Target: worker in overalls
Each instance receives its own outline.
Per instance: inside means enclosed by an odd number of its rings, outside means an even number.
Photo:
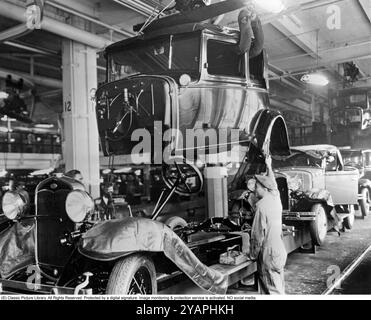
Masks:
[[[255,175],[256,183],[255,196],[259,199],[256,205],[256,210],[251,232],[250,249],[250,258],[257,261],[258,269],[258,282],[259,292],[263,294],[285,294],[284,275],[284,267],[286,263],[287,255],[283,242],[282,225],[282,206],[276,182],[272,175]],[[268,172],[271,171],[270,157],[267,161]]]

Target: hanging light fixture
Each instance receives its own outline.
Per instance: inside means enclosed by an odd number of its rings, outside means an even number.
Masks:
[[[8,171],[6,169],[2,169],[0,172],[0,176],[1,178],[4,177],[8,174]]]
[[[279,13],[285,9],[285,7],[282,2],[281,0],[254,0],[255,4],[265,10],[275,14]]]
[[[306,74],[302,76],[301,81],[306,83],[308,84],[321,86],[325,86],[329,84],[329,80],[328,79],[325,75],[318,73],[309,73],[311,74]]]
[[[317,71],[312,72],[302,76],[301,81],[308,84],[313,85],[322,86],[326,86],[330,83],[329,82],[328,78],[324,75]],[[317,70],[319,69],[319,29],[317,29],[316,38],[316,45],[317,65]]]
[[[9,96],[9,94],[3,91],[0,91],[0,99],[7,99]]]

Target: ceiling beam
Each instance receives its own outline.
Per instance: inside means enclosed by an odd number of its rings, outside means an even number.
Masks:
[[[368,19],[371,24],[371,1],[369,0],[358,0],[358,2],[365,14],[368,18]]]
[[[51,50],[38,47],[31,45],[30,44],[18,41],[4,41],[3,44],[13,47],[31,52],[38,54],[45,55],[57,55],[60,54],[56,51]]]
[[[272,77],[275,79],[270,81],[279,81],[295,89],[300,92],[303,96],[311,97],[313,95],[318,96],[316,97],[321,98],[326,101],[328,100],[328,99],[327,95],[320,92],[318,92],[307,91],[306,88],[305,84],[300,81],[293,76],[295,75],[289,75],[283,70],[276,66],[269,63],[268,68],[269,66],[269,73],[274,76]],[[292,80],[294,81],[292,82],[287,80],[287,76],[288,77]],[[281,73],[284,77],[281,78],[279,73]],[[308,92],[311,94],[309,96]]]
[[[305,32],[300,19],[293,15],[290,16],[285,16],[275,21],[271,22],[271,25],[287,37],[291,41],[297,45],[300,48],[306,52],[310,56],[317,59],[317,46],[316,31],[318,30],[314,30],[311,32]]]
[[[70,25],[56,20],[44,15],[42,22],[42,30],[48,31],[52,33],[56,34],[62,37],[76,41],[94,48],[102,49],[113,42],[105,38]],[[8,2],[0,1],[0,15],[24,23],[26,22],[26,16],[25,14],[26,8],[15,5]]]
[[[291,88],[293,88],[301,92],[305,91],[300,87],[289,81],[285,78],[281,78],[279,74],[276,72],[271,69],[273,68],[269,68],[269,74],[271,74],[274,78],[273,80],[269,79],[271,81],[275,81],[275,80],[283,83],[287,85]]]
[[[29,85],[33,87],[35,85],[39,85],[53,88],[57,88],[61,89],[63,87],[62,85],[62,81],[57,79],[46,77],[36,75],[32,76],[29,74],[12,70],[4,69],[5,68],[0,68],[0,78],[5,78],[9,75],[10,75],[16,80],[21,78],[28,82]]]
[[[51,1],[47,0],[45,1],[47,5],[52,3],[62,5],[70,8],[90,16],[90,17],[94,17],[98,18],[99,14],[99,8],[97,5],[97,1],[92,1],[90,0],[86,1],[66,0],[55,0]]]
[[[282,110],[291,111],[301,115],[301,116],[310,117],[311,119],[311,110],[310,112],[309,107],[308,105],[308,110],[305,110],[294,105],[286,101],[282,101],[280,97],[278,96],[276,97],[274,97],[270,98],[271,105]]]
[[[30,65],[31,61],[30,59],[32,56],[28,59],[26,59],[15,56],[8,54],[0,54],[0,58],[7,60],[13,61]],[[59,67],[43,63],[39,62],[33,62],[33,64],[34,66],[50,70],[59,72],[63,69],[60,67]]]
[[[276,65],[279,64],[281,68],[286,70],[291,73],[299,71],[313,69],[319,67],[327,67],[332,65],[356,60],[371,57],[371,40],[367,41],[363,41],[358,43],[350,44],[346,46],[330,48],[324,50],[320,50],[320,59],[317,65],[317,61],[309,62],[303,62],[303,58],[307,55],[299,55],[277,59],[272,58],[270,61]]]
[[[0,42],[11,39],[19,37],[27,33],[31,32],[32,31],[28,28],[27,28],[26,24],[21,24],[16,26],[0,32]]]
[[[134,0],[136,1],[130,0],[113,0],[114,2],[134,11],[146,17],[150,16],[154,13],[160,13],[160,10],[157,9],[139,0]],[[161,12],[160,16],[164,16],[163,12],[162,14]]]
[[[109,30],[111,30],[126,37],[131,37],[135,35],[134,33],[128,30],[124,30],[111,25],[105,23],[95,18],[93,18],[83,13],[81,13],[75,10],[60,4],[55,3],[52,1],[47,1],[47,4],[53,7],[61,10],[79,17],[91,22],[97,25],[99,25]]]

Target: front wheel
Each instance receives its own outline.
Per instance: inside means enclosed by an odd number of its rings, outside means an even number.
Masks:
[[[117,262],[114,267],[109,278],[106,290],[106,294],[111,295],[142,295],[157,294],[157,284],[155,267],[151,259],[141,254],[135,254],[122,259]]]
[[[355,214],[353,205],[349,205],[349,208],[347,209],[348,215],[343,221],[343,225],[346,229],[351,230],[353,227],[355,219]]]
[[[359,200],[359,204],[361,209],[362,215],[364,217],[368,216],[370,208],[369,196],[369,192],[368,188],[364,188],[361,190],[361,194],[362,198],[363,199]]]
[[[316,213],[316,217],[315,221],[311,221],[309,226],[311,238],[313,243],[318,246],[321,246],[323,243],[327,234],[328,228],[328,224],[327,215],[325,209],[323,205],[319,203],[317,203],[312,207],[311,211]]]

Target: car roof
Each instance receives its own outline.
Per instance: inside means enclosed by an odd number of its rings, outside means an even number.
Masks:
[[[240,34],[239,30],[235,29],[212,24],[208,23],[192,23],[188,24],[185,24],[170,28],[166,28],[132,37],[130,38],[119,41],[108,46],[105,50],[107,52],[113,52],[122,49],[129,44],[143,42],[150,40],[159,39],[172,35],[176,35],[201,33],[205,33],[215,35],[220,35],[226,38],[234,39],[238,40]]]
[[[307,151],[311,150],[320,151],[335,152],[339,149],[336,146],[327,144],[321,144],[319,145],[314,145],[296,146],[291,148],[294,149],[301,151]]]

